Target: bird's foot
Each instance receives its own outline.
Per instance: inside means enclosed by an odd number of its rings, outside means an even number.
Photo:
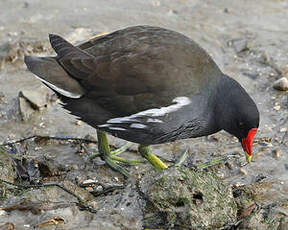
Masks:
[[[119,155],[124,152],[129,148],[131,144],[129,143],[126,144],[119,148],[111,151],[110,149],[110,154],[111,156],[115,156]],[[95,153],[89,156],[89,160],[92,160],[97,157],[100,157],[101,154],[98,152]],[[128,163],[130,164],[129,161],[123,162],[126,160],[122,161],[123,158],[120,159],[122,160],[118,160],[121,162],[129,164]],[[118,159],[116,156],[114,160],[117,160]],[[132,165],[134,164],[136,163],[132,163]]]
[[[155,167],[153,168],[160,169],[164,169],[169,167],[163,162],[155,155],[151,152],[148,146],[140,144],[138,148],[139,153]]]
[[[129,145],[130,144],[127,144],[118,149],[111,151],[109,146],[108,139],[106,134],[100,131],[97,131],[98,143],[98,151],[100,152],[89,157],[90,161],[96,157],[101,157],[102,160],[112,169],[120,173],[126,177],[130,176],[128,171],[121,166],[121,164],[128,165],[128,166],[133,165],[135,165],[139,163],[144,163],[144,161],[142,160],[127,160],[123,158],[118,156],[121,153],[128,149]]]
[[[131,145],[132,144],[128,143],[126,144],[121,147],[110,152],[111,155],[118,155],[126,151],[127,149],[128,151],[128,149]]]
[[[115,171],[116,171],[120,173],[125,177],[128,178],[130,175],[128,171],[122,167],[117,163],[115,161],[110,155],[110,153],[105,153],[101,154],[101,159],[105,161],[105,162],[109,167]]]

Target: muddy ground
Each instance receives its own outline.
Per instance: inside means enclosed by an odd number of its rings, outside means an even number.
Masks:
[[[24,185],[55,182],[73,191],[73,195],[56,186],[30,188],[1,184],[0,213],[0,229],[140,229],[144,228],[187,229],[288,229],[288,92],[274,89],[272,84],[278,79],[288,76],[288,29],[288,0],[222,0],[214,1],[204,0],[130,1],[126,0],[118,1],[113,0],[101,1],[88,0],[82,1],[43,1],[39,0],[23,1],[0,0],[0,144],[14,142],[1,148],[1,179]],[[178,158],[185,149],[189,147],[189,155],[186,165],[197,165],[217,159],[224,159],[220,163],[208,168],[224,181],[227,189],[227,196],[232,196],[222,210],[227,210],[227,217],[218,221],[200,219],[208,213],[198,208],[198,216],[194,216],[192,205],[200,198],[201,202],[209,202],[197,193],[193,199],[185,198],[186,202],[169,203],[169,196],[163,195],[159,189],[152,189],[147,174],[153,171],[150,165],[145,164],[129,167],[133,179],[126,180],[119,174],[110,170],[99,158],[89,162],[89,155],[97,151],[95,130],[85,124],[76,122],[75,118],[64,111],[53,94],[26,70],[23,60],[23,54],[46,55],[53,53],[47,39],[49,33],[60,34],[73,43],[78,43],[98,34],[110,32],[126,26],[145,24],[165,27],[182,33],[190,37],[206,49],[220,67],[222,71],[240,82],[254,99],[260,111],[261,121],[254,145],[254,157],[251,164],[244,166],[245,159],[240,145],[235,138],[224,132],[201,138],[154,146],[151,149],[169,163]],[[137,146],[132,144],[122,156],[134,159],[141,159],[135,151]],[[191,174],[186,172],[176,173],[171,172],[170,176],[186,183],[182,176]],[[110,137],[112,146],[117,147],[124,145],[125,141]],[[164,208],[157,199],[158,191],[169,205]],[[187,182],[187,188],[199,185]],[[198,225],[190,217],[199,218]],[[218,200],[213,207],[219,205],[223,203]],[[156,172],[155,179],[162,175]],[[75,138],[92,140],[87,142]],[[182,214],[191,213],[189,218]],[[39,137],[22,140],[22,139],[35,136]],[[173,196],[179,196],[176,190]],[[216,207],[213,213],[220,211]]]

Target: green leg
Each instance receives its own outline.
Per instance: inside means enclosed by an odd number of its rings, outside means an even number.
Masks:
[[[114,155],[115,157],[114,161],[115,159],[117,162],[117,158],[116,156],[124,152],[128,149],[131,144],[127,143],[129,144],[126,144],[123,146],[115,150],[111,151],[110,152],[111,155],[113,155],[112,159],[113,157],[114,159]],[[93,160],[95,158],[100,156],[99,152],[94,154],[93,153],[90,157],[89,155],[89,160]],[[128,161],[126,162],[123,163],[129,163],[130,165],[130,161]],[[136,164],[132,162],[134,162],[133,159],[131,164]],[[124,162],[121,160],[119,160],[119,162]]]
[[[168,167],[165,163],[164,163],[155,155],[151,152],[148,146],[140,144],[138,148],[139,153],[145,158],[157,169],[164,169]]]
[[[108,166],[114,170],[119,172],[126,177],[129,177],[129,172],[114,162],[114,160],[112,159],[107,135],[105,133],[98,130],[97,131],[98,145],[98,149],[101,157],[106,163]]]

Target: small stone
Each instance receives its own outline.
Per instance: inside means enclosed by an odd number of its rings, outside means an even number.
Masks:
[[[240,169],[240,173],[243,175],[247,175],[247,171],[245,169],[241,168]]]
[[[85,189],[89,192],[93,192],[93,188],[91,187],[86,187]]]
[[[29,120],[29,119],[33,113],[34,111],[31,107],[29,102],[24,98],[23,97],[19,97],[19,108],[22,120],[25,121]]]
[[[71,166],[71,170],[78,170],[79,169],[78,165],[75,165],[75,164]]]
[[[231,170],[232,169],[232,165],[228,160],[225,164],[228,168],[229,169]]]
[[[287,91],[288,89],[288,79],[285,77],[283,77],[279,79],[274,82],[273,87],[274,89],[282,91]]]
[[[119,178],[117,177],[112,178],[117,182],[119,182]]]
[[[279,111],[281,108],[281,106],[279,105],[275,106],[272,108],[277,111]]]
[[[282,185],[285,183],[282,181],[279,183]]]
[[[231,45],[234,49],[236,53],[239,53],[245,51],[249,49],[248,47],[248,43],[246,39],[233,39],[230,44],[231,44]]]
[[[266,147],[273,147],[273,144],[272,143],[268,143]]]
[[[159,7],[161,3],[159,2],[161,1],[153,1],[152,4],[154,7]]]
[[[75,123],[76,125],[81,126],[82,125],[82,121],[81,120],[77,120]]]
[[[33,109],[37,109],[38,110],[42,108],[42,107],[46,107],[48,102],[47,98],[49,98],[49,93],[48,89],[44,88],[40,88],[36,90],[23,90],[19,93],[19,97],[22,97],[26,99],[32,105]]]
[[[0,210],[0,216],[3,215],[7,214],[5,213],[7,212],[1,209]]]
[[[282,128],[281,127],[280,132],[286,132],[287,130],[287,128]]]
[[[82,182],[83,187],[84,186],[90,186],[95,184],[98,183],[98,180],[88,179]]]
[[[17,36],[18,34],[18,32],[8,32],[8,36],[13,37],[13,36]]]
[[[102,192],[104,190],[103,186],[99,185],[100,186],[94,187],[94,191],[98,192]]]
[[[273,156],[274,154],[275,159],[279,159],[280,157],[280,149],[277,149],[273,150]]]

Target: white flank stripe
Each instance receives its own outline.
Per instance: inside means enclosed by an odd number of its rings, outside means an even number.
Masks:
[[[149,123],[163,123],[163,121],[159,119],[153,118],[148,118],[147,121]]]
[[[185,106],[190,104],[191,102],[189,98],[187,97],[178,97],[174,99],[173,98],[172,102],[177,103],[166,107],[156,108],[143,111],[140,112],[129,116],[114,118],[107,121],[107,123],[124,123],[135,122],[137,118],[145,116],[150,117],[159,117],[169,113],[174,112]]]
[[[111,130],[116,130],[121,131],[125,131],[126,129],[119,127],[107,127]]]
[[[103,125],[98,125],[98,127],[102,128],[112,126],[109,124],[101,124]]]
[[[142,129],[147,128],[147,126],[139,123],[133,123],[128,127],[133,128]]]

